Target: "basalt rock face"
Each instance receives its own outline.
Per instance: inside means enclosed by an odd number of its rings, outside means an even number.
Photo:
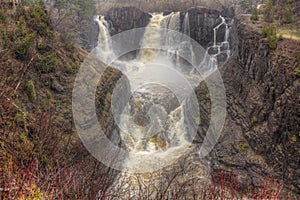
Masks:
[[[112,28],[111,32],[113,35],[117,33],[135,28],[137,28],[146,27],[150,20],[151,16],[150,14],[146,13],[139,9],[134,7],[121,7],[119,8],[113,8],[109,10],[105,17],[106,19],[112,23],[113,29]]]
[[[202,7],[193,7],[184,12],[181,12],[181,24],[183,24],[184,17],[188,12],[189,19],[190,33],[190,37],[196,41],[205,48],[213,45],[214,39],[214,28],[219,25],[222,21],[220,17],[221,16],[225,18],[227,24],[230,26],[231,22],[235,15],[234,9],[230,7],[225,9],[221,11],[215,9]],[[216,31],[216,38],[218,44],[224,41],[225,32],[226,28],[224,24]]]
[[[268,177],[276,178],[284,181],[285,186],[296,193],[300,193],[299,186],[300,170],[299,172],[300,161],[299,157],[300,147],[299,138],[300,106],[300,81],[294,72],[298,67],[297,57],[300,52],[300,44],[294,41],[286,39],[279,41],[276,49],[272,51],[266,39],[262,38],[261,34],[239,19],[235,19],[231,33],[231,41],[233,54],[226,65],[220,69],[225,86],[227,97],[227,115],[223,130],[217,144],[210,155],[212,177],[216,177],[220,171],[225,170],[224,173],[229,175],[232,173],[237,176],[240,190],[246,189],[252,186],[257,187]],[[203,83],[196,88],[196,93],[198,98],[201,114],[201,118],[197,136],[195,142],[201,144],[209,126],[210,114],[210,99],[207,89]]]
[[[214,33],[213,28],[218,25],[221,21],[220,17],[220,13],[218,10],[205,8],[201,8],[197,7],[198,8],[192,8],[186,11],[183,15],[187,12],[189,16],[190,30],[190,37],[197,41],[200,44],[205,48],[212,44],[214,40]],[[224,36],[225,32],[225,26],[224,28],[219,30],[218,34]],[[223,38],[218,42],[223,41],[224,38]]]
[[[236,143],[225,139],[219,146],[223,145],[224,149],[219,148],[219,160],[233,166],[240,166],[240,168],[248,168],[253,171],[251,167],[255,166],[260,171],[260,175],[272,173],[276,178],[283,178],[285,185],[297,193],[300,193],[299,183],[300,173],[299,169],[300,163],[299,153],[300,151],[300,137],[299,133],[300,127],[300,100],[299,96],[300,92],[300,79],[294,73],[298,65],[297,60],[300,50],[300,44],[294,41],[286,39],[279,41],[276,50],[270,49],[267,41],[261,35],[236,18],[232,33],[234,44],[234,54],[230,60],[224,67],[222,71],[228,98],[228,120],[224,130],[223,135],[237,134],[243,141],[245,147],[249,145],[249,152],[246,148],[241,149],[240,143]],[[247,152],[244,159],[230,160],[234,156],[243,151]],[[253,150],[256,155],[260,155],[264,159],[251,159],[254,157],[249,155],[250,150]],[[264,166],[262,160],[265,160],[268,166]]]
[[[137,8],[133,7],[121,7],[117,8],[112,8],[106,13],[105,18],[109,25],[109,29],[110,33],[112,36],[122,32],[125,31],[137,28],[143,28],[147,26],[152,16],[149,14]],[[143,34],[136,34],[135,31],[131,31],[130,34],[135,34],[134,38],[135,36],[136,41],[141,41],[143,36]],[[127,56],[132,57],[136,57],[137,53],[137,50],[126,55]],[[124,37],[123,41],[127,41],[126,35],[121,35],[121,37]],[[132,41],[128,41],[129,43]]]
[[[235,12],[234,7],[230,6],[232,7],[229,7],[221,11],[220,15],[221,13],[221,17],[222,16],[226,18],[234,18],[235,16]]]

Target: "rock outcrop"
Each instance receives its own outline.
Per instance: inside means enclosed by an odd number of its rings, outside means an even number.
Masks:
[[[220,13],[218,10],[212,9],[195,7],[190,9],[183,13],[182,12],[183,17],[187,11],[189,16],[190,30],[190,37],[197,41],[200,44],[205,48],[212,44],[214,40],[214,33],[213,28],[219,24],[220,23],[221,23]],[[224,28],[219,30],[218,34],[224,36],[225,26]],[[221,40],[223,41],[223,37]]]
[[[262,38],[261,34],[237,19],[236,18],[232,33],[234,44],[234,53],[232,57],[222,70],[228,98],[228,121],[223,134],[228,136],[220,143],[221,148],[217,149],[219,160],[233,166],[239,167],[257,174],[271,176],[271,175],[284,181],[285,186],[300,194],[299,182],[300,172],[299,170],[300,162],[299,154],[300,150],[299,136],[300,124],[300,101],[299,97],[300,91],[300,80],[294,73],[298,65],[297,60],[300,50],[300,44],[294,41],[286,39],[279,41],[275,51],[270,48],[266,39]],[[246,150],[244,147],[250,147],[253,156],[252,150],[257,154],[255,159],[247,152],[243,159],[238,158],[233,160],[234,155]],[[239,135],[240,139],[243,140],[244,148],[233,140],[228,139],[228,137],[234,138],[232,134]],[[263,166],[263,160],[265,160],[268,166]],[[258,156],[262,156],[260,160]]]
[[[95,101],[96,103],[96,111],[99,122],[102,129],[109,139],[116,145],[121,147],[122,143],[121,138],[119,134],[119,128],[115,120],[117,116],[114,116],[114,114],[121,114],[126,105],[128,99],[130,95],[130,88],[129,81],[123,76],[122,72],[116,69],[112,68],[107,68],[102,74],[97,88]],[[123,95],[116,101],[112,100],[113,94],[118,95]],[[111,107],[113,101],[114,108]],[[115,113],[114,111],[117,111],[121,113]]]
[[[146,27],[150,20],[151,16],[150,14],[146,13],[139,9],[134,7],[120,7],[118,8],[113,8],[108,11],[105,17],[106,19],[112,23],[113,29],[110,30],[113,35],[117,33],[135,28],[137,28]]]
[[[225,9],[221,11],[215,9],[209,8],[195,7],[197,8],[192,8],[186,11],[189,15],[190,29],[190,35],[191,37],[205,48],[213,44],[214,38],[214,31],[213,29],[222,22],[220,16],[224,17],[228,25],[231,26],[231,22],[235,15],[234,9],[231,7]],[[216,39],[218,43],[222,42],[224,41],[225,29],[226,31],[225,25],[223,25],[217,30],[216,35]]]

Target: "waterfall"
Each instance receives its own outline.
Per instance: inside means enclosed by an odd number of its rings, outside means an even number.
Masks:
[[[182,55],[189,56],[193,61],[195,57],[190,41],[184,41],[180,38],[176,37],[170,30],[181,32],[181,29],[183,33],[189,36],[190,32],[189,18],[188,11],[185,15],[181,27],[180,16],[180,12],[174,12],[165,16],[161,13],[153,14],[151,20],[146,28],[143,39],[140,43],[141,49],[137,59],[143,63],[148,63],[156,60],[158,54],[163,54],[158,50],[163,46],[168,49],[167,56],[174,61],[176,67],[184,64],[180,62],[179,51]],[[214,35],[213,38],[213,45],[208,47],[205,58],[199,67],[209,68],[208,73],[209,74],[227,60],[230,55],[229,36],[229,27],[224,17],[220,16],[221,22],[220,24],[213,28]],[[103,16],[97,16],[94,20],[98,23],[99,29],[98,41],[100,41],[97,48],[99,57],[108,63],[114,57],[114,53],[112,45],[111,38],[109,31],[109,25]],[[223,42],[219,43],[217,41],[217,31],[224,25],[225,27],[225,33]],[[165,30],[162,32],[154,28],[162,28]],[[147,44],[151,44],[151,48],[144,48]],[[216,67],[211,63],[217,63]]]
[[[186,77],[199,76],[199,72],[195,74],[193,70],[189,71],[188,64],[179,55],[190,58],[193,62],[196,56],[194,53],[190,38],[174,34],[174,31],[181,32],[190,37],[190,31],[189,14],[186,12],[181,23],[180,12],[174,12],[164,16],[162,13],[152,14],[152,17],[148,25],[145,29],[144,34],[140,42],[140,50],[135,58],[131,60],[118,60],[118,66],[113,66],[120,70],[127,76],[131,86],[132,92],[132,96],[123,112],[120,116],[119,121],[120,135],[127,151],[135,154],[129,156],[123,164],[124,168],[130,172],[147,172],[157,168],[160,163],[170,163],[181,155],[190,150],[192,143],[185,137],[188,135],[185,122],[185,109],[184,102],[178,102],[175,97],[168,98],[173,91],[168,90],[161,86],[153,85],[143,85],[143,80],[156,80],[155,77],[163,77],[167,82],[171,82],[175,80],[176,89],[184,91],[187,84],[178,82],[176,78],[170,76],[170,72],[162,67],[162,65],[167,65],[183,73]],[[222,22],[213,29],[214,34],[214,38],[213,44],[206,49],[205,55],[203,60],[198,67],[201,68],[204,77],[209,76],[223,61],[228,59],[230,52],[228,38],[229,40],[229,28],[224,17],[220,16]],[[97,55],[102,59],[108,63],[115,56],[111,37],[109,33],[109,25],[103,16],[97,16],[95,20],[98,24],[99,28]],[[217,35],[218,31],[224,24],[225,32],[223,42],[217,42]],[[116,181],[111,187],[111,190],[118,189],[120,182]],[[121,172],[120,176],[127,176]],[[131,183],[131,179],[127,182]]]
[[[189,16],[188,12],[186,12],[183,24],[184,29],[183,27],[183,33],[189,36],[190,36],[190,29]]]
[[[132,97],[121,115],[119,119],[120,135],[128,151],[137,155],[133,157],[129,157],[124,165],[127,170],[132,171],[136,169],[150,170],[155,168],[157,159],[173,161],[172,159],[182,152],[186,151],[191,144],[186,139],[186,132],[184,124],[184,115],[182,102],[177,102],[176,97],[168,98],[175,94],[159,85],[142,85],[145,78],[156,81],[155,77],[162,77],[166,83],[174,82],[173,85],[187,85],[187,83],[180,84],[176,82],[178,78],[168,76],[173,73],[170,70],[160,66],[162,61],[165,65],[172,67],[176,65],[172,63],[177,56],[178,52],[188,49],[191,50],[187,41],[180,42],[182,39],[169,30],[178,31],[182,29],[180,21],[180,12],[175,12],[165,16],[161,13],[153,14],[151,20],[145,29],[143,37],[140,43],[141,49],[135,60],[119,61],[117,67],[127,76],[130,81],[132,92]],[[109,33],[109,25],[103,16],[95,18],[99,28],[99,44],[97,48],[97,56],[107,62],[114,54],[111,37]],[[188,15],[186,15],[183,25],[186,33],[189,33]],[[146,161],[140,162],[144,155],[148,155]],[[168,52],[161,51],[163,45]],[[127,69],[132,67],[135,66],[135,70]],[[152,48],[146,48],[150,43]],[[177,90],[183,89],[178,87]],[[162,32],[160,28],[164,28]]]
[[[167,57],[175,63],[175,66],[181,66],[185,64],[180,58],[179,54],[183,55],[186,57],[190,57],[193,62],[194,58],[194,54],[190,40],[185,39],[181,38],[179,34],[174,34],[174,31],[179,32],[184,31],[182,32],[188,36],[190,35],[189,16],[186,12],[181,28],[180,12],[173,12],[165,16],[161,13],[157,14],[153,14],[152,18],[149,24],[146,28],[144,36],[141,43],[141,50],[139,55],[141,60],[145,63],[148,63],[156,59],[158,54],[163,55],[167,54]],[[148,44],[152,44],[153,49],[142,48]],[[167,50],[167,52],[162,52],[158,50],[162,47]],[[164,30],[162,31],[157,30],[152,28],[161,28]]]
[[[174,68],[179,69],[184,73],[187,63],[178,55],[183,55],[189,57],[192,61],[195,57],[190,38],[184,40],[180,34],[174,34],[174,31],[181,32],[189,36],[190,32],[189,16],[188,12],[184,15],[182,23],[180,19],[180,12],[174,12],[164,16],[162,13],[152,14],[152,17],[148,25],[145,29],[143,37],[139,44],[141,48],[138,55],[134,60],[118,61],[119,68],[128,78],[131,82],[131,86],[133,94],[131,100],[122,114],[119,122],[121,138],[125,144],[127,151],[138,154],[134,157],[129,157],[123,167],[133,171],[138,168],[145,169],[151,169],[157,160],[152,159],[172,160],[173,156],[177,153],[185,151],[192,144],[185,139],[186,132],[184,122],[184,107],[181,102],[175,106],[171,103],[177,100],[174,99],[168,99],[166,95],[172,95],[172,93],[158,86],[140,86],[146,77],[151,80],[151,76],[155,77],[160,76],[171,82],[173,77],[169,77],[169,71],[165,71],[162,67],[154,65],[160,62]],[[213,45],[207,48],[204,59],[198,67],[205,70],[204,76],[210,75],[219,65],[222,59],[227,60],[230,54],[229,43],[229,28],[224,17],[220,16],[222,22],[213,29],[214,33],[214,38]],[[95,20],[98,24],[99,28],[97,55],[105,61],[111,61],[110,59],[114,57],[114,52],[112,44],[112,40],[109,31],[109,25],[103,16],[97,16]],[[225,33],[223,42],[217,43],[217,32],[223,24],[225,27]],[[146,158],[137,155],[149,155],[148,159],[141,161]],[[163,106],[171,104],[170,109],[165,109]],[[189,71],[186,76],[193,74],[193,71]],[[175,83],[180,86],[185,84]],[[167,52],[160,50],[164,48]],[[154,66],[150,67],[153,62]],[[155,154],[154,158],[150,157]],[[150,44],[151,48],[147,48]],[[176,88],[179,90],[183,88]]]
[[[185,53],[182,54],[186,56],[186,57],[190,57],[192,62],[193,64],[194,62],[195,57],[193,47],[191,44],[189,36],[190,38],[190,29],[189,16],[188,12],[186,12],[183,23],[183,33],[188,36],[188,41],[185,41],[181,47],[180,49],[185,50]]]
[[[109,26],[107,21],[106,21],[104,16],[95,16],[94,21],[97,22],[99,29],[98,40],[97,53],[98,51],[97,55],[102,60],[107,63],[109,63],[113,60],[110,60],[114,57],[114,53],[112,45],[111,36],[109,32]]]
[[[177,53],[180,48],[180,44],[178,42],[182,40],[176,35],[172,31],[180,32],[181,27],[180,18],[180,12],[174,12],[165,16],[161,13],[157,14],[153,14],[152,18],[149,24],[146,28],[144,36],[141,45],[140,59],[145,63],[148,63],[154,60],[159,53],[164,54],[158,50],[163,46],[167,48],[164,49],[168,49],[168,52],[165,52],[170,59],[174,58],[178,58]],[[152,44],[153,49],[148,49],[142,48],[148,44]],[[185,20],[184,25],[187,30],[189,28],[188,21]],[[165,31],[159,31],[152,28],[161,28]],[[186,30],[187,34],[189,32]]]
[[[230,32],[229,27],[224,17],[220,16],[221,22],[222,23],[218,24],[213,30],[214,34],[213,40],[214,38],[213,45],[208,47],[206,53],[205,57],[201,64],[200,63],[200,68],[207,68],[209,74],[215,70],[218,67],[222,66],[228,59],[230,55],[230,47],[228,39],[229,39],[229,34]],[[218,44],[217,37],[217,32],[223,24],[225,27],[225,32],[223,40],[223,42],[219,43]]]
[[[162,35],[161,42],[162,42],[162,46],[166,46],[170,52],[168,53],[175,53],[171,51],[175,51],[176,45],[177,44],[179,40],[178,40],[179,38],[174,37],[174,33],[173,35],[171,31],[180,31],[180,13],[178,12],[174,13],[172,13],[168,15],[162,20],[161,24],[161,28],[163,28],[165,29]]]
[[[164,18],[163,14],[161,13],[162,14],[157,14],[152,16],[151,20],[146,28],[143,39],[142,39],[141,43],[140,60],[145,63],[152,61],[156,58],[157,53],[160,46],[161,34],[159,30],[154,28],[160,28],[161,26],[161,22]],[[147,48],[143,48],[150,43],[152,47],[153,45],[153,49]]]
[[[225,18],[221,16],[220,15],[221,20],[222,20],[220,24],[216,26],[213,30],[214,30],[214,46],[218,45],[217,44],[217,32],[220,27],[225,24]]]

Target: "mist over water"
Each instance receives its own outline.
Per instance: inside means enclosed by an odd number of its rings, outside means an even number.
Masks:
[[[189,19],[188,12],[185,15],[181,25],[180,12],[174,12],[164,16],[162,13],[154,13],[148,25],[145,29],[143,36],[140,42],[140,49],[134,58],[121,59],[116,59],[116,51],[119,49],[114,49],[109,31],[109,24],[103,16],[97,16],[94,20],[98,23],[99,31],[97,53],[98,58],[118,69],[127,77],[130,82],[132,96],[117,121],[120,130],[120,134],[127,150],[131,153],[123,165],[125,171],[133,172],[138,171],[152,171],[159,168],[160,163],[172,163],[191,148],[193,146],[190,139],[196,132],[198,127],[194,127],[195,133],[191,133],[187,128],[184,111],[186,108],[187,99],[199,83],[217,69],[221,55],[226,55],[226,61],[230,53],[228,39],[229,29],[224,18],[220,16],[222,22],[214,28],[214,41],[212,46],[207,49],[198,66],[201,71],[201,76],[193,67],[196,57],[195,53],[189,37],[181,37],[183,34],[174,34],[174,32],[182,32],[186,35],[189,36],[190,32]],[[222,25],[226,25],[226,33],[224,36],[224,41],[220,44],[217,43],[217,31]],[[195,112],[188,118],[193,120],[192,124],[198,124],[199,117],[199,113]],[[113,96],[111,101],[118,101]]]

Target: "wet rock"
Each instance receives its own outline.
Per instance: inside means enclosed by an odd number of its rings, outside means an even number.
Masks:
[[[209,92],[208,88],[205,82],[201,82],[199,86],[195,89],[195,93],[197,97],[199,105],[199,110],[200,114],[199,119],[199,126],[196,137],[194,140],[194,143],[202,143],[207,131],[209,127],[210,120],[211,114],[211,104]]]
[[[163,16],[165,16],[171,14],[173,11],[168,10],[163,12]]]
[[[151,108],[159,105],[168,115],[180,105],[177,98],[175,94],[174,94],[169,90],[163,87],[158,86],[154,85],[148,85],[150,86],[143,88],[147,91],[138,91],[138,90],[133,93],[131,100],[130,98],[130,103],[133,115],[134,115],[134,120],[138,125],[142,126],[146,126],[150,121],[150,115],[149,111],[151,111]],[[157,112],[156,114],[158,114],[158,109]]]
[[[225,41],[225,36],[226,28],[225,24],[221,25],[216,31],[216,42],[219,43],[223,43],[221,42]]]
[[[224,52],[218,55],[217,56],[217,60],[219,64],[217,65],[220,66],[221,66],[226,63],[227,59],[227,57],[228,57],[226,52]]]
[[[221,49],[219,50],[224,51],[228,49],[229,49],[229,42],[223,42],[221,45]]]
[[[218,53],[219,49],[220,48],[216,46],[216,47],[213,46],[208,48],[208,52],[210,55],[214,55]]]
[[[233,6],[232,6],[230,7],[229,7],[221,11],[221,16],[225,17],[226,18],[231,18],[231,19],[235,17],[235,11]]]
[[[81,46],[82,44],[84,48],[85,49],[89,51],[90,51],[97,46],[98,34],[99,30],[98,29],[98,25],[93,25],[95,24],[90,23],[86,29],[89,31],[84,31],[82,32],[84,33],[80,34],[81,39],[82,38],[80,42]]]
[[[221,23],[220,13],[218,10],[199,7],[195,7],[190,9],[186,11],[189,15],[190,29],[190,34],[191,38],[192,38],[198,42],[205,48],[209,46],[209,43],[213,42],[214,38],[214,34],[213,29],[216,26],[220,23]],[[224,34],[224,29],[223,31],[223,36]]]

